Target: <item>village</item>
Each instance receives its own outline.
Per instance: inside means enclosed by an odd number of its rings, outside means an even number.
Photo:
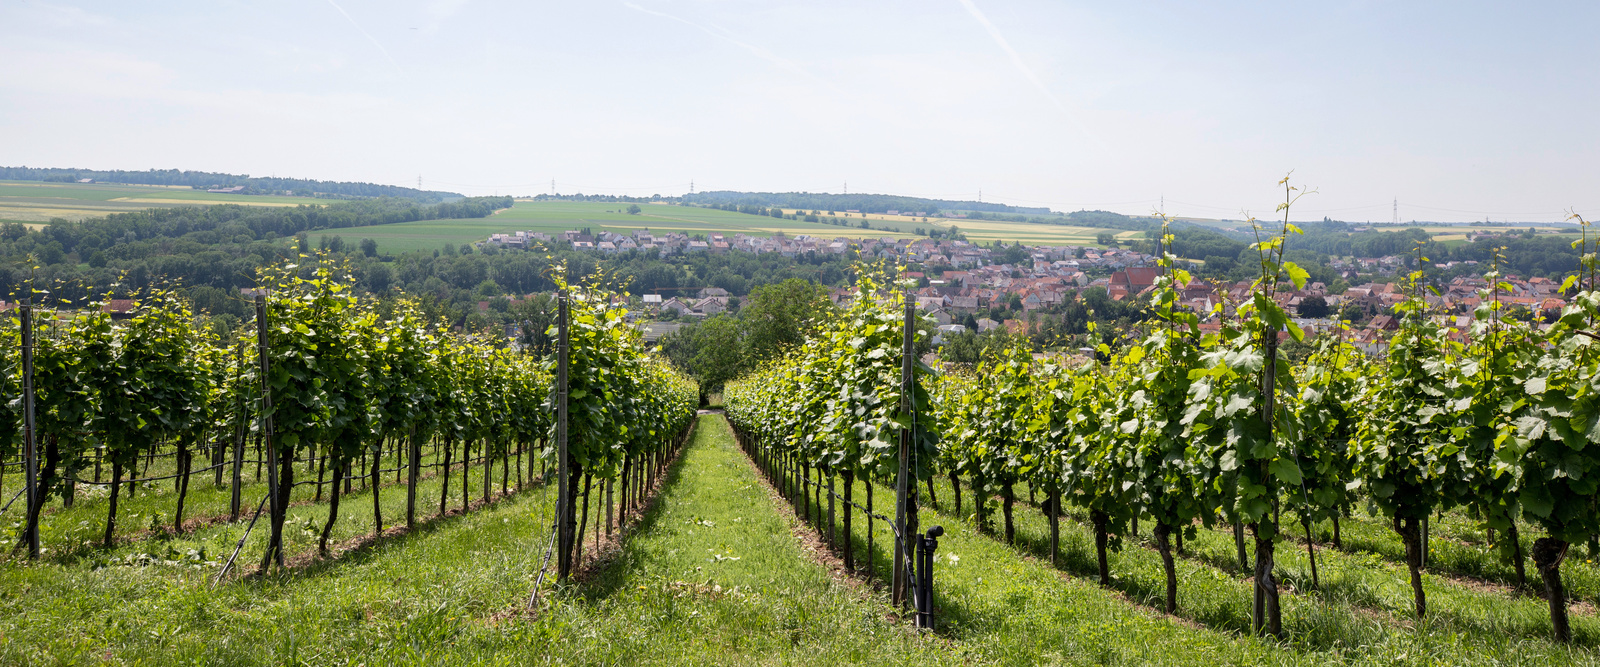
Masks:
[[[990,247],[953,239],[869,238],[785,236],[655,234],[647,230],[592,235],[573,230],[554,235],[532,232],[493,235],[486,243],[525,249],[536,243],[565,243],[576,249],[610,253],[654,249],[663,254],[707,252],[779,253],[785,256],[856,253],[859,258],[924,269],[902,274],[919,282],[914,294],[919,307],[939,323],[942,334],[1001,329],[1027,334],[1031,314],[1056,315],[1059,306],[1098,287],[1113,301],[1145,298],[1160,274],[1154,256],[1128,249],[1075,246]],[[1339,330],[1367,353],[1382,353],[1390,333],[1400,326],[1391,309],[1406,298],[1397,276],[1406,271],[1402,257],[1389,256],[1377,258],[1345,258],[1329,261],[1343,282],[1366,278],[1370,281],[1334,291],[1324,282],[1311,282],[1298,289],[1288,281],[1279,286],[1275,298],[1307,335]],[[1498,298],[1508,313],[1545,329],[1565,305],[1557,279],[1506,277]],[[1221,282],[1192,278],[1180,288],[1182,308],[1201,314],[1201,332],[1216,331],[1251,294],[1249,281]],[[1425,298],[1454,338],[1464,342],[1487,284],[1480,276],[1457,276]],[[740,296],[709,286],[690,296],[641,295],[642,316],[691,321],[738,309]],[[848,289],[838,288],[830,294],[836,305],[848,297]],[[990,315],[1002,312],[1007,317],[991,320]],[[1340,328],[1341,320],[1350,322],[1348,330]]]

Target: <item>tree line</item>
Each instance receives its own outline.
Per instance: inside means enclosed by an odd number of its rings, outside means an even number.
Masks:
[[[250,285],[257,268],[308,248],[305,238],[293,243],[283,240],[310,232],[440,218],[480,218],[512,204],[510,197],[465,199],[457,202],[423,205],[407,200],[389,198],[335,203],[327,206],[255,207],[232,205],[156,209],[118,214],[76,222],[57,219],[37,231],[17,223],[0,224],[0,294],[17,294],[26,280],[61,290],[57,296],[79,299],[103,293],[117,285],[132,289],[149,285],[159,278],[193,286],[206,285],[224,289]]]

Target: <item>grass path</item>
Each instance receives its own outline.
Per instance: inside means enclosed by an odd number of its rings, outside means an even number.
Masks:
[[[211,592],[212,565],[159,559],[132,566],[97,567],[85,561],[0,564],[0,665],[103,664],[533,664],[555,662],[622,664],[874,663],[881,661],[950,661],[936,640],[923,640],[884,618],[885,607],[836,582],[802,551],[719,416],[703,420],[682,459],[671,470],[662,495],[614,558],[588,581],[550,592],[548,609],[536,617],[522,612],[538,569],[554,498],[551,487],[532,489],[469,514],[435,520],[419,530],[288,574],[231,581]]]
[[[948,661],[950,657],[937,640],[923,640],[885,618],[890,609],[837,581],[800,546],[792,533],[793,521],[782,514],[757,473],[734,443],[731,432],[721,414],[702,416],[695,438],[669,477],[665,493],[614,561],[588,584],[559,597],[550,622],[564,629],[574,661],[589,664],[685,663],[706,664],[897,664]]]
[[[687,449],[670,469],[661,494],[617,551],[586,579],[549,592],[539,615],[524,613],[551,519],[553,488],[541,487],[507,497],[468,515],[438,518],[418,530],[289,573],[230,581],[211,591],[212,563],[164,559],[105,567],[90,559],[0,564],[0,665],[103,664],[770,664],[1562,664],[1594,662],[1592,652],[1564,649],[1532,636],[1531,619],[1486,626],[1479,610],[1417,630],[1386,611],[1388,591],[1373,589],[1378,602],[1296,596],[1286,604],[1293,642],[1281,645],[1237,634],[1248,587],[1233,574],[1206,562],[1231,546],[1220,536],[1195,541],[1196,558],[1182,560],[1184,617],[1163,616],[1142,602],[1160,581],[1153,553],[1131,546],[1113,559],[1117,590],[1105,590],[1079,574],[1091,547],[1085,530],[1063,523],[1068,564],[1059,570],[1030,555],[1041,537],[1043,518],[1019,507],[1019,546],[1007,546],[956,518],[926,508],[923,522],[947,527],[936,568],[940,631],[920,636],[893,619],[880,591],[839,581],[794,536],[795,520],[736,445],[721,415],[703,416]],[[1340,581],[1347,566],[1329,559],[1324,582]],[[887,567],[883,526],[878,526],[878,568]],[[1328,588],[1355,591],[1372,583],[1353,579]],[[155,539],[132,544],[129,550],[155,551]],[[1371,565],[1351,561],[1347,569],[1358,573]],[[1286,570],[1299,567],[1285,552]]]

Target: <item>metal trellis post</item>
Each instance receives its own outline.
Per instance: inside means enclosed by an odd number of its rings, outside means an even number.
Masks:
[[[569,458],[567,425],[568,419],[569,305],[567,292],[563,289],[558,296],[557,375],[556,379],[557,405],[556,431],[558,463],[558,497],[557,516],[559,524],[559,542],[558,579],[563,580],[571,574],[574,524],[573,508],[569,492]]]
[[[39,505],[42,501],[41,490],[38,485],[39,465],[35,413],[34,376],[34,335],[31,299],[22,299],[20,307],[22,346],[22,380],[24,428],[23,434],[28,518],[26,522],[24,539],[27,545],[29,559],[37,559],[40,554],[40,545],[38,523]]]
[[[912,429],[903,429],[900,437],[898,474],[896,482],[896,521],[897,535],[893,561],[892,596],[893,604],[904,607],[908,601],[909,586],[905,564],[907,555],[906,551],[915,528],[915,508],[911,506],[909,491],[911,486],[909,460],[913,448]],[[903,330],[903,344],[901,388],[901,414],[911,415],[912,410],[914,335],[913,325],[915,302],[911,292],[907,289]]]
[[[261,436],[267,460],[271,525],[272,530],[267,552],[268,561],[263,563],[264,568],[270,562],[283,567],[282,529],[284,508],[280,504],[278,459],[273,438],[273,428],[271,394],[269,375],[269,337],[265,295],[258,293],[255,297],[259,351],[258,357],[261,385]]]

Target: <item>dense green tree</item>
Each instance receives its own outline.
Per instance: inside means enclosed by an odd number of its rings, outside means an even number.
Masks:
[[[720,391],[725,383],[741,374],[748,367],[744,333],[737,318],[723,314],[683,328],[664,337],[660,343],[661,350],[674,364],[689,371],[700,384],[703,397]]]
[[[756,363],[782,353],[785,349],[797,347],[803,343],[818,323],[827,318],[835,309],[828,298],[826,287],[798,278],[791,278],[777,284],[757,287],[749,295],[748,303],[743,306],[740,317],[746,333],[745,344],[750,363]]]
[[[1320,296],[1303,297],[1297,308],[1297,312],[1301,317],[1314,318],[1320,318],[1328,316],[1332,311],[1324,298]]]

